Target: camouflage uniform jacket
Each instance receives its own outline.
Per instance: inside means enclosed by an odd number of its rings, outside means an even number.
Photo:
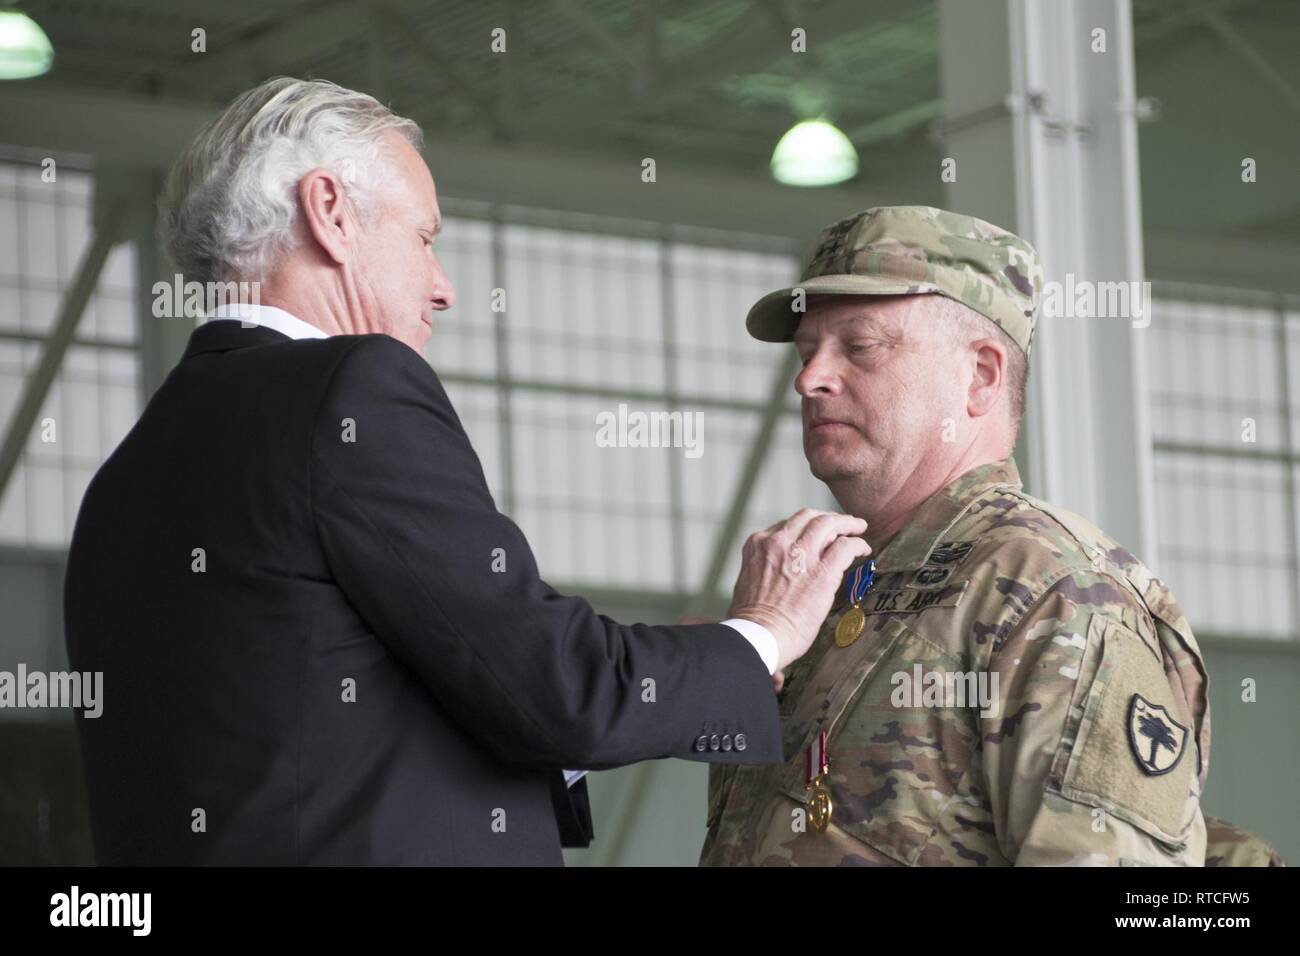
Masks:
[[[845,648],[835,644],[834,628],[848,606],[842,594],[808,653],[788,669],[781,699],[785,764],[710,767],[708,830],[701,865],[1204,865],[1207,829],[1199,805],[1208,766],[1210,731],[1207,670],[1187,621],[1169,591],[1137,559],[1085,520],[1024,494],[1014,462],[1005,460],[973,469],[930,498],[877,557],[877,576],[861,604],[867,624],[860,638]],[[807,819],[806,750],[826,729],[833,814],[825,832],[816,832]],[[959,695],[982,679],[992,696]],[[948,681],[949,697],[927,696],[941,678]]]
[[[1205,867],[1283,867],[1287,865],[1278,852],[1261,838],[1248,830],[1217,818],[1205,816],[1207,839]]]

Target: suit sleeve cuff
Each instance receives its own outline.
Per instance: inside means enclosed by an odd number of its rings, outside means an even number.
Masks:
[[[762,659],[770,674],[774,674],[777,668],[779,657],[776,640],[766,628],[754,622],[744,619],[728,619],[720,622],[724,625],[731,627],[738,632],[751,644]]]

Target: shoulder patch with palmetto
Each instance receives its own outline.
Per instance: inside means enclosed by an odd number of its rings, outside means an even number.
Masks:
[[[1088,686],[1077,701],[1079,725],[1072,741],[1067,738],[1061,748],[1062,771],[1058,788],[1063,797],[1097,807],[1135,826],[1164,843],[1181,844],[1189,837],[1196,806],[1192,798],[1198,757],[1196,737],[1187,731],[1191,721],[1179,709],[1163,661],[1134,630],[1122,623],[1096,614],[1089,624],[1089,640],[1101,645],[1101,660],[1094,675],[1079,674]]]
[[[1128,737],[1133,754],[1144,772],[1153,776],[1162,775],[1174,769],[1182,758],[1186,746],[1188,728],[1173,719],[1166,708],[1152,703],[1136,692],[1132,697],[1128,712]]]

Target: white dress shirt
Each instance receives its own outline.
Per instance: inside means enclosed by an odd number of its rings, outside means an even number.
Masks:
[[[330,337],[324,331],[275,306],[231,303],[222,305],[206,315],[204,321],[236,320],[246,325],[257,325],[273,329],[293,339]],[[763,625],[744,619],[727,619],[720,623],[731,627],[743,636],[761,657],[770,674],[775,672],[779,659],[776,640]],[[566,783],[570,785],[584,775],[586,771],[565,770]]]
[[[205,316],[205,322],[221,319],[237,319],[247,326],[256,325],[273,329],[293,339],[316,338],[330,337],[323,330],[300,319],[285,310],[270,305],[254,305],[242,303],[228,303],[220,306]]]

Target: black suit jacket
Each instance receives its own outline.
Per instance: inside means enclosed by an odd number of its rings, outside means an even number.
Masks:
[[[435,373],[414,350],[383,334],[295,340],[269,329],[220,320],[197,328],[182,359],[89,486],[78,515],[65,582],[66,635],[73,668],[104,673],[102,717],[78,718],[97,860],[102,863],[559,864],[561,841],[581,846],[591,835],[584,782],[566,790],[560,768],[604,768],[660,757],[755,763],[782,761],[778,715],[769,675],[755,650],[729,626],[624,626],[544,584],[521,530],[495,509],[475,454]],[[696,750],[698,738],[715,735],[732,749]]]

